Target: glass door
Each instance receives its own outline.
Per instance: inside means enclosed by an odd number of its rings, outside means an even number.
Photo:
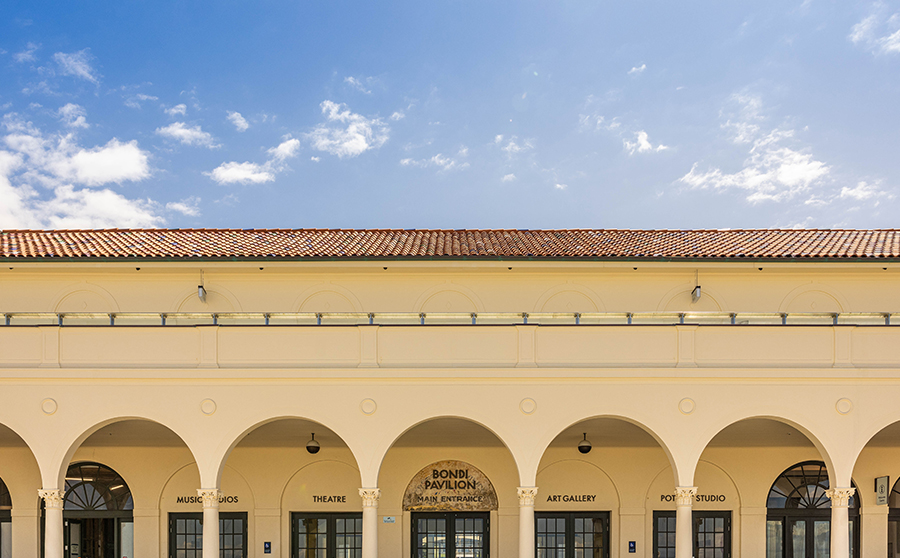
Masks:
[[[731,558],[731,511],[722,512],[693,510],[692,517],[693,556],[697,558]],[[654,538],[653,557],[658,558],[675,558],[676,522],[676,513],[671,511],[656,511],[654,515]],[[780,555],[769,555],[769,558],[785,558]]]
[[[362,516],[358,513],[329,514],[299,513],[292,514],[292,558],[362,558]]]
[[[489,513],[473,512],[423,512],[412,514],[412,558],[489,558]]]
[[[537,512],[535,516],[536,558],[609,558],[609,512]]]
[[[830,558],[830,519],[825,516],[813,517],[806,516],[796,517],[787,516],[782,519],[769,518],[767,522],[767,558]],[[859,545],[858,534],[858,518],[852,518],[849,524],[850,546],[850,554],[851,558],[856,556]]]
[[[202,513],[169,513],[169,558],[202,558],[202,548],[203,518]],[[219,529],[220,549],[219,554],[221,558],[247,558],[247,514],[242,512],[232,513],[219,512]],[[132,535],[133,541],[133,531],[128,531],[127,535]]]

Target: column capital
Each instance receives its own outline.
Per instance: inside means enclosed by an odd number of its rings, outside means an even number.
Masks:
[[[202,488],[197,490],[197,494],[202,500],[203,509],[215,508],[219,508],[219,500],[222,492],[217,488],[208,488],[204,489]]]
[[[849,488],[835,488],[826,490],[825,494],[832,501],[832,507],[849,507],[850,498],[855,494],[856,489],[851,487]]]
[[[676,506],[691,506],[697,493],[697,486],[692,486],[690,487],[675,487],[675,500]]]
[[[538,491],[538,487],[517,487],[517,492],[520,506],[534,506],[536,497]]]
[[[381,492],[380,488],[359,488],[359,494],[362,499],[362,503],[363,507],[377,507]]]
[[[64,505],[64,491],[59,489],[39,489],[38,492],[39,497],[43,500],[46,509],[63,509]]]

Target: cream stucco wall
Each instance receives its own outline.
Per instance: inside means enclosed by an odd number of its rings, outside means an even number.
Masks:
[[[223,503],[221,510],[248,512],[251,556],[260,555],[263,541],[273,542],[273,555],[289,557],[291,511],[361,511],[358,487],[381,487],[378,517],[397,516],[397,523],[379,523],[380,556],[409,555],[410,517],[399,504],[409,480],[426,464],[445,459],[465,460],[488,474],[501,505],[492,516],[491,547],[499,558],[518,556],[518,486],[538,486],[537,511],[587,509],[541,499],[549,494],[596,493],[591,511],[610,511],[612,556],[628,556],[627,541],[637,541],[637,556],[650,556],[653,511],[675,509],[665,498],[677,486],[697,486],[700,494],[722,494],[724,501],[694,507],[732,511],[733,557],[764,556],[766,493],[777,475],[799,461],[823,460],[836,487],[856,481],[862,505],[864,556],[887,554],[887,512],[873,504],[875,476],[900,477],[900,436],[870,443],[875,435],[900,420],[897,404],[900,330],[891,326],[570,325],[172,326],[0,326],[0,475],[13,495],[14,556],[38,557],[40,527],[37,488],[59,488],[67,465],[74,461],[97,461],[112,467],[126,479],[135,496],[136,557],[167,556],[167,515],[174,511],[199,511],[199,505],[179,505],[173,500],[211,486],[239,497],[239,504]],[[25,263],[0,269],[0,312],[642,312],[665,311],[778,312],[900,312],[899,267],[862,264],[748,264],[466,262],[140,263],[129,264]],[[282,420],[304,420],[334,435],[321,454],[312,457],[302,449],[308,432],[297,432],[295,443],[244,443],[254,431]],[[99,443],[94,434],[113,424],[136,419],[157,423],[178,442],[174,445]],[[457,440],[396,444],[406,434],[444,416],[473,422],[487,432],[468,445]],[[724,445],[711,443],[731,426],[758,417],[789,426],[800,440],[790,443],[734,439]],[[584,424],[603,418],[647,434],[640,444],[603,443],[602,431],[591,431],[596,448],[585,457],[574,449]],[[318,504],[309,500],[314,491],[347,495],[345,504]],[[205,304],[195,294],[201,271],[209,294]],[[704,295],[696,304],[688,295],[699,276]]]

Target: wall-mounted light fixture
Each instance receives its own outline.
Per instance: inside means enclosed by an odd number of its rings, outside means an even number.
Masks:
[[[579,452],[583,454],[586,454],[590,452],[592,448],[591,442],[586,439],[586,433],[583,433],[584,437],[582,441],[579,442],[577,447]]]
[[[320,444],[316,441],[314,437],[314,433],[312,433],[312,438],[306,445],[306,450],[311,454],[315,454],[319,452],[321,448]]]
[[[201,301],[205,303],[206,302],[207,292],[203,285],[198,285],[198,296]]]
[[[692,303],[696,303],[701,297],[701,286],[697,284],[691,292]]]

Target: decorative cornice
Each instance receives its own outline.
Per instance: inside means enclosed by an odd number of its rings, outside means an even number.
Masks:
[[[198,496],[202,499],[203,509],[213,508],[219,508],[219,500],[222,492],[216,488],[211,489],[198,489],[197,492]]]
[[[697,493],[697,487],[676,487],[675,492],[675,500],[676,506],[691,506]]]
[[[850,498],[855,494],[856,489],[851,487],[849,488],[835,488],[826,490],[825,494],[832,501],[832,507],[849,507]]]
[[[64,491],[59,489],[51,489],[47,490],[43,489],[38,490],[39,497],[44,501],[45,508],[50,509],[63,509],[64,505]]]
[[[529,506],[533,507],[535,505],[535,501],[538,491],[538,487],[518,487],[517,492],[520,506],[525,507]]]
[[[362,499],[362,507],[377,507],[381,492],[380,488],[359,488],[359,494]]]

